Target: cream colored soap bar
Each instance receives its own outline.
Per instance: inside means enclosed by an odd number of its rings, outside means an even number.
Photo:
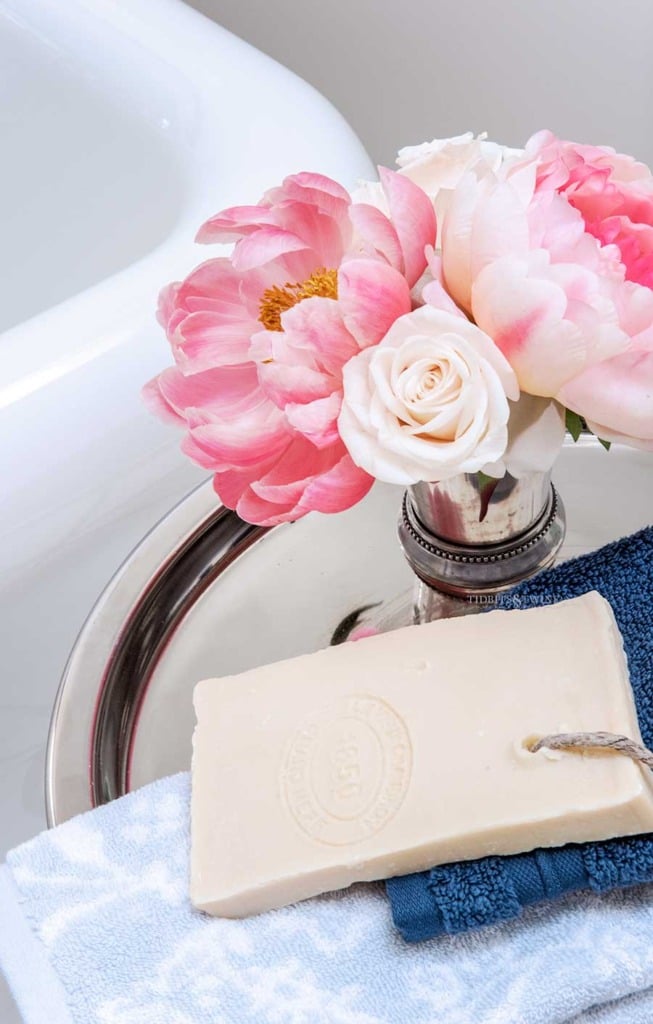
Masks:
[[[640,737],[621,639],[609,604],[596,592],[558,605],[526,610],[500,611],[409,628],[228,677],[199,683],[194,692],[197,723],[194,739],[192,810],[191,897],[195,906],[217,916],[242,917],[365,880],[380,879],[452,861],[653,830],[653,794],[647,771],[622,755],[530,752],[522,745],[528,738],[553,732],[604,730]]]

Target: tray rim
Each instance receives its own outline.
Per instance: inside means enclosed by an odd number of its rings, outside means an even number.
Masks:
[[[104,695],[110,669],[135,617],[155,585],[175,564],[186,549],[214,523],[221,520],[231,525],[234,540],[242,546],[243,538],[248,546],[269,530],[247,524],[218,502],[212,483],[209,479],[190,492],[146,533],[124,560],[97,599],[81,628],[71,651],[59,684],[49,724],[45,764],[45,805],[47,826],[52,827],[97,805],[94,792],[93,767],[99,709]],[[227,543],[217,562],[233,561],[233,548]],[[140,689],[144,691],[147,682],[141,682]],[[80,694],[87,695],[88,699],[80,701]]]
[[[191,491],[147,532],[122,563],[94,604],[75,641],[59,684],[49,725],[45,769],[45,799],[47,825],[52,827],[105,801],[95,799],[93,780],[98,708],[104,694],[109,670],[134,618],[157,582],[212,524],[222,519],[231,524],[237,551],[228,542],[216,558],[214,578],[240,554],[265,535],[281,527],[266,528],[244,523],[236,513],[219,504],[210,478]],[[568,436],[563,447],[578,449],[597,446],[593,435],[583,435],[576,443]],[[147,677],[139,683],[140,694],[135,703],[137,710],[147,685]],[[93,697],[80,703],[79,696],[93,687]],[[128,735],[125,740],[129,749],[133,737]],[[619,445],[618,450],[628,451],[627,446]],[[129,766],[126,762],[124,769],[128,778]]]

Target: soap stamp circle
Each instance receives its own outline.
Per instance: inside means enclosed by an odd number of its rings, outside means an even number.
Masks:
[[[405,798],[412,770],[412,752],[409,734],[400,716],[386,701],[373,696],[356,694],[343,697],[307,719],[291,740],[285,756],[281,773],[281,788],[285,803],[298,826],[311,838],[327,845],[346,845],[359,842],[379,832],[392,819]]]

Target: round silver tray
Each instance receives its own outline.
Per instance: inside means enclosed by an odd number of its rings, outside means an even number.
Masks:
[[[401,500],[400,489],[377,485],[359,506],[338,516],[314,516],[267,531],[244,523],[233,513],[217,506],[210,482],[193,492],[146,537],[115,576],[92,611],[73,650],[59,690],[51,721],[46,768],[47,821],[53,825],[160,777],[189,767],[193,726],[192,689],[201,678],[227,674],[325,647],[361,607],[390,600],[409,589],[413,579],[396,541],[396,522]],[[568,532],[562,557],[579,554],[649,524],[653,514],[653,477],[649,455],[615,445],[609,454],[592,438],[586,436],[575,446],[565,446],[553,476],[567,508]]]

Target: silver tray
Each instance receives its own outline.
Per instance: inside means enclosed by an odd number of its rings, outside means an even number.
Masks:
[[[198,679],[235,672],[327,646],[344,621],[362,607],[391,599],[410,588],[413,579],[396,542],[396,522],[402,493],[397,488],[377,485],[359,506],[339,516],[313,516],[268,531],[244,524],[235,514],[217,506],[215,495],[209,482],[191,494],[146,537],[115,576],[92,611],[73,650],[60,687],[51,721],[46,768],[47,821],[53,825],[160,777],[189,767],[193,724],[191,692]],[[609,454],[591,437],[564,448],[553,476],[567,508],[568,532],[562,557],[580,554],[649,524],[653,518],[653,476],[650,455],[616,445]]]

